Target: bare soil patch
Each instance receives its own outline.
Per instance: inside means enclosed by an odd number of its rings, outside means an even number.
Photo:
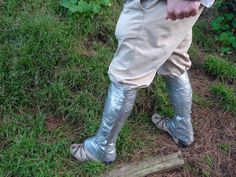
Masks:
[[[45,122],[47,129],[51,131],[52,130],[54,130],[58,128],[63,125],[63,120],[61,119],[51,118],[47,118],[45,121]]]

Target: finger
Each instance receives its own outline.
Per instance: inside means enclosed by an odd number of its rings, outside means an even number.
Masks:
[[[178,18],[176,16],[172,16],[168,18],[171,20],[174,21]]]
[[[182,12],[181,12],[176,15],[177,17],[177,19],[184,19],[185,17],[184,13]]]
[[[169,12],[167,17],[169,18],[167,19],[170,19],[174,21],[176,20],[176,16],[173,12]]]
[[[183,13],[185,18],[187,18],[191,16],[191,12],[187,11],[184,11]]]
[[[171,18],[172,21],[174,21],[178,19],[174,16],[172,17]]]
[[[192,15],[190,16],[196,16],[198,11],[199,10],[193,9],[190,14]]]

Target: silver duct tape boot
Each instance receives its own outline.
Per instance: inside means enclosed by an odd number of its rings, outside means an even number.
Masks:
[[[175,113],[174,118],[170,120],[167,124],[168,131],[170,132],[173,137],[179,140],[179,144],[183,146],[184,147],[191,144],[194,140],[192,123],[191,122],[191,118],[192,96],[192,90],[187,71],[180,76],[178,77],[165,77],[166,84],[168,89],[172,105]]]
[[[95,158],[106,163],[110,163],[116,159],[116,141],[119,133],[131,111],[133,107],[135,100],[137,92],[135,89],[130,89],[123,85],[116,83],[112,82],[110,86],[108,91],[108,95],[105,104],[102,119],[99,130],[95,136],[87,139],[84,143],[85,145],[85,149],[91,153]]]

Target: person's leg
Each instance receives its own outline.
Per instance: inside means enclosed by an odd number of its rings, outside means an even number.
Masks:
[[[167,77],[165,78],[166,84],[167,87],[169,92],[170,98],[174,111],[175,115],[173,119],[172,119],[167,123],[167,127],[172,136],[178,139],[178,143],[183,147],[190,145],[194,140],[193,134],[193,130],[191,121],[191,117],[192,95],[192,90],[190,82],[188,76],[187,72],[184,72],[181,76],[177,77]]]
[[[161,68],[158,69],[157,74],[164,76],[165,81],[170,97],[171,103],[173,107],[174,111],[174,119],[162,118],[160,115],[156,114],[153,115],[152,120],[156,126],[160,129],[168,132],[172,137],[176,143],[183,147],[187,147],[189,145],[194,141],[192,124],[191,121],[192,92],[192,90],[187,71],[190,68],[191,64],[188,53],[187,53],[192,41],[192,31],[190,31],[185,38],[176,49],[170,57]]]
[[[80,161],[97,160],[110,163],[116,159],[116,140],[119,132],[133,107],[134,101],[136,94],[136,89],[149,86],[156,74],[157,69],[164,64],[186,35],[186,31],[190,30],[200,14],[198,16],[176,22],[165,20],[166,8],[166,1],[152,0],[134,0],[132,1],[127,1],[121,14],[116,29],[116,36],[118,40],[118,47],[108,71],[112,84],[109,89],[106,103],[104,109],[101,125],[97,134],[93,137],[86,140],[83,144],[77,145],[72,145],[71,150],[72,155]]]
[[[132,87],[138,87],[136,86],[147,87],[151,83],[155,76],[158,69],[168,60],[190,32],[193,26],[202,12],[203,8],[202,6],[201,8],[196,16],[177,21],[166,20],[167,5],[165,0],[133,0],[126,5],[119,19],[116,30],[116,36],[119,42],[118,49],[109,68],[109,76],[112,81],[128,84]],[[145,9],[145,5],[149,7]],[[148,2],[152,4],[147,5]]]
[[[110,163],[116,159],[116,141],[119,133],[131,111],[133,107],[137,93],[136,89],[130,89],[125,86],[121,84],[111,82],[108,93],[103,112],[102,120],[100,126],[99,130],[95,136],[87,139],[84,143],[84,147],[82,149],[80,145],[72,145],[72,153],[74,157],[81,161],[92,160],[96,159],[102,161],[106,163]],[[86,150],[86,152],[83,151]]]
[[[123,81],[117,81],[118,75],[114,74],[109,87],[107,96],[103,111],[103,114],[99,129],[95,136],[89,138],[84,141],[83,144],[73,144],[71,147],[71,154],[78,160],[82,162],[87,161],[101,161],[108,164],[116,159],[116,144],[117,138],[119,133],[130,113],[133,107],[136,98],[137,90],[141,86],[122,82]],[[131,28],[129,30],[132,35],[132,41],[129,37],[120,38],[116,35],[118,42],[118,48],[114,56],[113,62],[117,59],[123,62],[123,63],[128,71],[128,62],[129,64],[134,57],[130,58],[134,50],[130,49],[134,46],[136,33],[134,31],[135,27],[140,25],[143,20],[141,17],[143,15],[139,12],[135,13],[132,15],[127,15],[127,11],[126,6],[125,6],[120,16],[120,20],[116,27],[116,32],[119,31],[119,27],[121,26],[121,23],[130,23],[128,26]],[[127,16],[130,18],[136,18],[137,20],[132,25],[132,21],[127,20]],[[131,2],[127,2],[127,4]]]
[[[106,163],[110,163],[116,159],[116,141],[119,133],[131,111],[133,107],[138,88],[143,87],[142,81],[137,83],[131,82],[117,81],[121,74],[112,73],[109,69],[109,75],[112,82],[108,90],[108,94],[104,108],[101,123],[98,131],[96,135],[85,140],[83,144],[73,144],[71,147],[71,152],[74,157],[81,162],[90,160],[94,161],[101,161]],[[142,24],[144,15],[141,9],[135,9],[133,14],[131,15],[128,14],[128,9],[125,5],[123,12],[121,14],[119,22],[116,29],[116,36],[118,40],[119,45],[114,57],[113,62],[119,61],[119,64],[114,65],[116,68],[120,68],[124,67],[125,73],[126,73],[132,70],[129,67],[129,63],[138,58],[133,55],[134,51],[133,48],[135,45],[138,33],[135,29]],[[117,33],[121,32],[119,28],[123,23],[130,23],[127,25],[130,29],[126,31],[131,35],[125,36],[120,37]],[[131,21],[127,19],[129,18],[136,19]],[[146,4],[148,7],[149,3]],[[126,3],[129,4],[130,2]]]

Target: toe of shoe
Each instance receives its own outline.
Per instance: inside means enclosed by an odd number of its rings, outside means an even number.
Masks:
[[[90,161],[99,161],[91,154],[85,149],[84,144],[72,144],[70,148],[71,156],[72,154],[73,159],[75,159],[81,162]]]
[[[84,162],[85,161],[78,151],[80,151],[80,149],[82,145],[83,144],[72,144],[70,148],[70,152],[73,159],[76,160],[81,161],[79,162]]]
[[[161,116],[158,114],[153,114],[152,118],[151,119],[154,124],[155,124],[159,121],[161,120]]]
[[[178,139],[178,145],[182,148],[188,148],[191,144],[192,143],[187,143],[183,141]]]

